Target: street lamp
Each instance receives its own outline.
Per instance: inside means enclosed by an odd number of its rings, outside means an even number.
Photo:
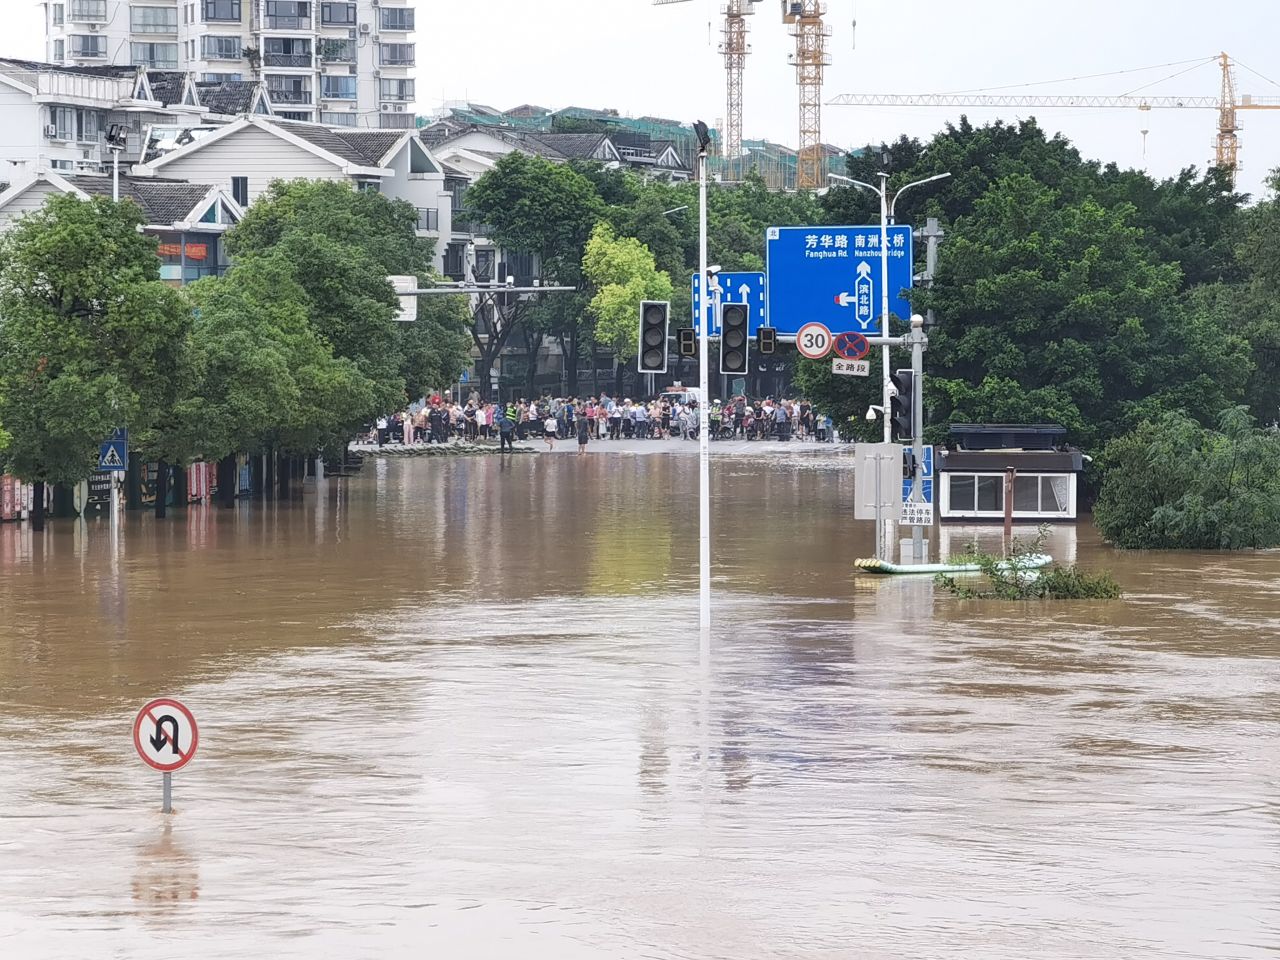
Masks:
[[[688,209],[688,205],[683,205],[667,210],[662,211],[663,216],[668,215]]]

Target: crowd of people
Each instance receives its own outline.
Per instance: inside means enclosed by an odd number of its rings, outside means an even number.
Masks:
[[[557,440],[576,440],[581,450],[591,441],[698,439],[699,415],[696,401],[662,397],[651,400],[614,399],[603,393],[600,397],[522,399],[505,403],[486,402],[474,391],[466,402],[433,394],[424,404],[376,421],[376,442],[409,445],[499,439],[505,449],[517,441],[541,439],[552,449]],[[715,399],[708,410],[712,439],[779,440],[831,440],[833,433],[830,418],[818,416],[807,399],[765,399],[754,402],[741,395],[725,403]]]

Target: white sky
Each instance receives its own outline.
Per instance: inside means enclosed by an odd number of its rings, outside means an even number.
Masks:
[[[828,21],[833,28],[824,94],[948,92],[1078,77],[1212,56],[1221,50],[1280,83],[1280,59],[1273,54],[1280,27],[1279,0],[989,0],[880,0],[829,0]],[[724,115],[724,79],[718,44],[722,0],[697,0],[656,7],[648,0],[418,0],[418,110],[428,113],[446,100],[469,99],[504,108],[529,101],[553,108],[574,105],[712,122]],[[1215,111],[1039,110],[1033,111],[1047,129],[1065,132],[1087,156],[1131,166],[1143,166],[1141,129],[1148,129],[1146,166],[1154,175],[1170,175],[1191,162],[1202,167],[1211,158],[1216,127]],[[781,22],[777,0],[761,0],[752,22],[745,94],[745,135],[796,144],[796,76],[786,57],[795,45]],[[959,110],[824,107],[824,140],[853,147],[906,133],[927,138]],[[1241,188],[1257,194],[1267,171],[1280,166],[1280,111],[1243,113]],[[0,0],[15,31],[0,53],[39,60],[44,54],[41,13],[32,0]],[[1186,67],[1171,67],[1009,92],[1123,94]],[[1210,65],[1146,89],[1152,95],[1217,96],[1218,72]],[[1241,68],[1236,76],[1239,93],[1280,97],[1280,88]],[[970,120],[1014,119],[1019,111],[970,111]]]

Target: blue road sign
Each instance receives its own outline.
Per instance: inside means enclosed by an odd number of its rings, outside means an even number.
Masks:
[[[833,333],[849,331],[879,334],[881,263],[880,226],[768,227],[766,238],[766,296],[768,322],[781,331],[796,332],[804,323],[815,321],[825,324]],[[905,322],[910,316],[910,307],[900,292],[913,286],[912,233],[910,226],[897,225],[888,227],[889,311]]]
[[[758,272],[722,273],[716,276],[721,290],[721,303],[748,303],[751,307],[749,321],[749,335],[754,336],[759,328],[765,321],[765,274]],[[701,289],[700,276],[696,273],[691,276],[692,314],[696,328],[699,312]],[[719,335],[719,318],[713,316],[711,329],[712,335]]]
[[[461,373],[460,378],[460,383],[469,383],[470,379],[469,371],[464,369]]]
[[[97,470],[104,472],[126,472],[128,461],[127,444],[127,429],[118,428],[112,431],[111,438],[100,445],[100,452]]]
[[[933,479],[934,475],[933,446],[926,445],[923,449],[922,490],[924,502],[933,504]],[[913,480],[909,478],[902,481],[902,499],[904,503],[910,502]],[[911,450],[911,445],[903,445],[904,463]]]

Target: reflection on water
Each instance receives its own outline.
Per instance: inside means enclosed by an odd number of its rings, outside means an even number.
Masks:
[[[41,538],[8,524],[0,535],[0,956],[241,957],[266,950],[277,957],[941,957],[1003,958],[1270,957],[1280,948],[1275,890],[1280,888],[1280,554],[1111,554],[1088,526],[1053,529],[1054,555],[1113,568],[1129,594],[1125,602],[1024,605],[951,601],[924,579],[854,577],[850,562],[871,549],[871,526],[846,520],[851,486],[840,457],[715,462],[716,642],[708,669],[698,663],[696,631],[696,458],[652,455],[375,462],[356,481],[328,482],[299,502],[177,512],[166,522],[130,516],[116,556],[100,522],[56,524]],[[201,721],[201,757],[175,776],[175,817],[158,815],[160,779],[133,756],[128,727],[140,702],[164,694],[182,697]],[[944,554],[973,538],[973,529],[931,530]]]

